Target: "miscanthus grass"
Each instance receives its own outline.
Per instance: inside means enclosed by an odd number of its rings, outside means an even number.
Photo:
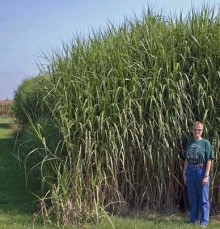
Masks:
[[[220,207],[219,184],[219,164],[220,92],[219,88],[220,78],[219,64],[220,60],[220,23],[219,12],[205,5],[200,11],[192,10],[184,19],[183,15],[171,17],[153,13],[150,9],[139,18],[127,19],[119,26],[108,25],[105,31],[94,32],[87,38],[75,37],[73,41],[67,44],[63,44],[61,52],[54,52],[52,56],[44,56],[48,61],[48,66],[42,69],[42,73],[33,79],[25,81],[15,93],[15,110],[26,131],[23,135],[24,142],[21,148],[25,158],[24,163],[28,175],[34,174],[42,180],[41,214],[46,221],[55,220],[59,224],[68,224],[97,223],[103,218],[110,219],[108,213],[127,215],[134,210],[175,210],[180,207],[187,208],[188,204],[182,177],[182,168],[185,143],[190,136],[191,125],[194,120],[202,120],[206,127],[205,136],[211,141],[217,158],[213,164],[211,190],[212,212],[218,212]],[[35,85],[30,91],[25,84],[30,85]]]

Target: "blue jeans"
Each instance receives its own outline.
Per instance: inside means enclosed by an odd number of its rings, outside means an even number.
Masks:
[[[199,220],[199,213],[201,213],[200,218],[200,224],[203,225],[208,225],[209,221],[209,213],[210,209],[209,196],[209,182],[204,186],[202,185],[202,181],[204,177],[205,173],[205,166],[204,164],[202,168],[193,166],[189,164],[186,171],[187,187],[188,196],[189,200],[190,208],[190,221],[193,222]],[[210,180],[210,178],[207,179]]]

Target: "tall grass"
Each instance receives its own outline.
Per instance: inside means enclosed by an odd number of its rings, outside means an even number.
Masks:
[[[219,14],[214,13],[215,9],[207,6],[197,12],[193,10],[183,20],[183,16],[167,17],[153,13],[150,9],[139,18],[135,17],[133,21],[126,19],[120,27],[109,25],[106,30],[94,33],[86,39],[76,37],[72,43],[63,45],[62,53],[53,53],[47,68],[42,70],[42,76],[47,76],[40,84],[39,89],[45,88],[41,94],[41,100],[32,100],[30,95],[18,89],[15,100],[15,106],[26,107],[22,113],[28,117],[29,142],[37,142],[37,147],[23,144],[29,151],[25,162],[31,161],[32,168],[40,167],[40,173],[43,183],[47,185],[47,193],[44,200],[50,198],[48,208],[44,208],[43,215],[49,219],[57,219],[58,223],[68,223],[97,222],[109,212],[127,214],[131,210],[168,210],[177,209],[181,201],[187,204],[182,175],[184,144],[190,136],[191,125],[194,120],[202,120],[206,126],[205,137],[209,138],[213,146],[216,156],[212,171],[212,204],[214,210],[219,210],[219,133],[220,121],[219,117],[220,93],[218,87],[220,80],[219,68],[220,54],[219,38],[220,21]],[[35,119],[32,118],[30,107],[36,103],[48,108]],[[52,125],[55,131],[49,131]]]

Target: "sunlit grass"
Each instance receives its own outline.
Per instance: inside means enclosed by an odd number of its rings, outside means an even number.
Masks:
[[[182,216],[180,220],[174,218],[170,219],[161,219],[157,220],[157,219],[150,220],[145,218],[141,219],[135,218],[127,218],[113,217],[115,218],[111,218],[113,225],[108,222],[110,221],[101,221],[99,225],[85,227],[85,228],[94,229],[104,229],[102,228],[109,229],[114,229],[112,228],[119,229],[149,229],[158,229],[156,228],[163,229],[178,229],[176,228],[185,229],[192,228],[192,226],[188,224],[188,221],[183,217]],[[212,221],[209,225],[209,228],[214,229],[218,229],[220,225],[220,222],[215,220],[216,221]],[[200,226],[198,225],[193,228],[197,228]]]

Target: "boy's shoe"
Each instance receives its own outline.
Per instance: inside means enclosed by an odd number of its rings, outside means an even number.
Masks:
[[[200,225],[200,228],[207,228],[207,225]]]

